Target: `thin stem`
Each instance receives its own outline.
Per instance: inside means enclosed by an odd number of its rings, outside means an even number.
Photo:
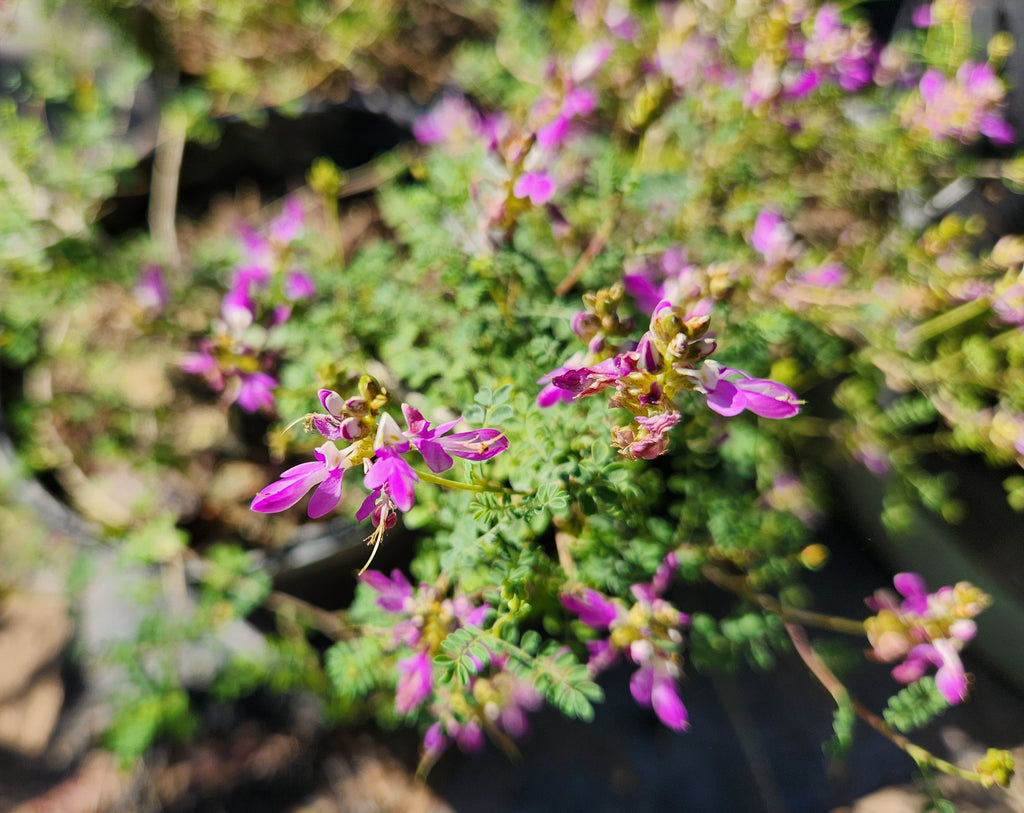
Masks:
[[[788,622],[804,624],[832,631],[861,637],[865,635],[864,623],[860,621],[786,606],[770,596],[759,593],[752,588],[744,577],[730,575],[711,565],[705,565],[702,569],[702,574],[713,583],[755,603],[763,609],[776,615]]]
[[[422,481],[448,488],[475,492],[479,493],[483,492],[525,496],[533,492],[524,492],[491,483],[464,483],[444,478],[427,471],[413,470]]]
[[[964,769],[938,757],[893,729],[881,718],[849,695],[848,691],[821,658],[810,643],[804,630],[799,625],[787,623],[785,627],[795,650],[812,673],[840,706],[848,704],[861,719],[906,753],[919,765],[927,765],[948,774],[962,778],[983,785],[984,778],[980,773]]]
[[[906,334],[902,342],[908,348],[930,339],[979,315],[986,312],[992,306],[986,297],[976,299],[965,302],[951,310],[942,313],[918,325]]]
[[[176,272],[180,272],[182,262],[176,229],[176,212],[180,174],[186,139],[187,124],[183,118],[165,110],[160,117],[151,176],[151,192],[148,217],[150,231],[165,253],[169,263]]]
[[[613,197],[611,204],[611,210],[602,224],[594,234],[580,257],[574,266],[555,288],[556,295],[563,296],[569,292],[582,277],[597,255],[601,252],[611,235],[621,215],[620,209],[621,193]]]
[[[276,613],[285,610],[289,610],[308,619],[317,630],[333,640],[341,640],[351,637],[352,631],[341,619],[338,614],[324,610],[287,593],[275,590],[268,595],[265,605],[268,609]]]

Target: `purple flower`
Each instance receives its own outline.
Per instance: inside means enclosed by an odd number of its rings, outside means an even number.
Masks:
[[[420,453],[431,471],[438,473],[448,470],[454,463],[452,455],[475,462],[490,459],[508,448],[508,439],[497,429],[481,429],[458,433],[443,438],[461,419],[456,419],[432,428],[419,411],[407,404],[402,404],[402,410],[409,428],[405,435]]]
[[[284,200],[281,213],[269,224],[269,235],[271,240],[280,245],[286,245],[292,242],[298,234],[302,227],[304,219],[304,213],[301,201],[295,196],[290,196]]]
[[[256,305],[249,293],[249,286],[245,284],[236,284],[224,294],[221,305],[221,316],[232,332],[237,334],[243,331],[254,322],[256,311]]]
[[[582,596],[571,594],[562,594],[559,599],[564,608],[577,615],[582,623],[594,629],[608,629],[612,623],[625,612],[620,607],[597,591],[588,588],[584,591]]]
[[[200,341],[198,352],[185,354],[179,363],[180,369],[191,374],[202,376],[216,393],[224,389],[225,383],[225,378],[214,352],[212,343],[205,339]]]
[[[637,369],[637,360],[629,352],[586,367],[568,370],[551,378],[551,384],[558,388],[572,393],[577,399],[600,392],[610,386],[614,386],[620,379]]]
[[[669,444],[668,432],[680,421],[680,414],[674,410],[649,416],[637,416],[633,424],[627,427],[612,429],[613,445],[631,460],[642,459],[651,460],[666,452]]]
[[[928,593],[923,578],[917,573],[899,573],[894,578],[894,585],[902,600],[889,590],[879,590],[865,602],[878,613],[865,621],[865,628],[874,659],[885,662],[902,661],[893,668],[892,675],[900,683],[910,683],[920,679],[931,666],[937,669],[935,679],[938,690],[950,704],[955,705],[967,698],[969,682],[958,653],[975,635],[978,628],[972,618],[987,606],[990,600],[986,594],[964,582]]]
[[[540,127],[537,131],[536,136],[537,145],[543,150],[552,150],[560,146],[568,138],[571,120],[570,116],[565,114],[559,114],[554,119]],[[524,195],[516,195],[521,197]]]
[[[427,113],[416,120],[413,125],[413,135],[420,144],[436,144],[444,142],[465,143],[469,142],[481,134],[483,124],[480,115],[463,96],[451,95],[445,97]]]
[[[762,210],[758,215],[750,239],[751,246],[762,255],[770,265],[776,265],[792,258],[794,247],[794,235],[779,212],[771,210]]]
[[[672,730],[683,731],[688,725],[687,713],[678,693],[676,681],[680,673],[680,650],[683,640],[680,628],[689,623],[689,617],[660,597],[668,587],[678,568],[678,560],[673,552],[665,557],[650,583],[634,584],[630,590],[636,602],[629,608],[589,588],[581,594],[562,594],[559,598],[564,607],[593,629],[609,631],[607,639],[587,642],[591,657],[588,666],[593,674],[612,665],[624,653],[638,668],[630,679],[630,691],[637,703],[652,708],[660,720]]]
[[[918,98],[910,100],[903,112],[904,125],[925,129],[935,139],[954,137],[965,143],[973,142],[981,135],[986,135],[996,144],[1011,144],[1015,137],[1014,130],[1001,118],[1000,109],[1005,97],[1005,86],[989,64],[968,62],[962,64],[954,78],[948,80],[938,69],[930,68],[922,75],[918,88]]]
[[[315,285],[311,277],[303,271],[293,270],[286,275],[284,285],[284,294],[289,300],[296,301],[311,298],[315,293]]]
[[[369,570],[365,572],[358,577],[379,594],[377,601],[378,606],[391,613],[409,612],[412,606],[413,588],[400,570],[394,569],[390,579],[381,572]]]
[[[731,417],[747,409],[762,417],[773,419],[784,419],[798,414],[801,402],[796,394],[781,384],[771,380],[754,378],[742,371],[725,367],[712,360],[706,360],[698,372],[699,387],[706,394],[709,408],[721,415]]]
[[[911,21],[914,26],[920,28],[926,28],[931,27],[934,23],[934,18],[930,4],[925,4],[916,7],[912,14]]]
[[[688,728],[688,713],[678,693],[676,682],[672,676],[651,666],[643,666],[634,673],[630,680],[630,691],[634,699],[639,705],[653,708],[659,719],[669,728],[678,732]]]
[[[310,500],[307,511],[309,517],[314,519],[324,516],[336,507],[342,495],[342,478],[346,470],[353,465],[351,460],[352,446],[341,452],[332,442],[326,442],[314,451],[316,461],[303,463],[288,469],[280,475],[280,479],[259,491],[251,503],[251,510],[263,513],[276,513],[292,507],[313,487],[317,487]]]
[[[152,264],[145,267],[138,277],[133,290],[134,298],[142,308],[152,315],[158,315],[164,311],[169,301],[169,294],[162,268],[158,265]]]
[[[238,377],[239,385],[235,400],[244,411],[252,414],[262,410],[270,413],[274,411],[275,402],[273,392],[279,383],[272,376],[261,372],[253,373],[240,373]]]
[[[386,446],[377,450],[376,459],[364,477],[364,486],[374,492],[385,491],[399,509],[408,512],[414,503],[414,486],[420,477],[393,447]]]
[[[398,713],[404,715],[409,713],[423,703],[430,694],[432,687],[432,675],[431,660],[426,652],[420,651],[411,656],[398,661],[396,665],[400,675],[396,689],[395,706]]]
[[[540,206],[547,202],[553,196],[555,189],[555,183],[547,172],[526,172],[518,178],[513,188],[513,195],[517,198],[528,198],[536,206]]]

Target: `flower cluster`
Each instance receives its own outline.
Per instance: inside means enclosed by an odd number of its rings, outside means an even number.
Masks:
[[[320,434],[326,441],[314,450],[315,461],[299,464],[284,471],[280,479],[261,490],[250,503],[252,510],[264,513],[280,512],[294,506],[309,490],[315,488],[306,511],[311,518],[319,518],[333,510],[341,500],[343,476],[350,469],[360,465],[364,470],[363,484],[370,492],[356,513],[357,521],[369,517],[381,533],[397,521],[396,510],[408,511],[414,503],[414,487],[420,476],[403,457],[415,448],[432,473],[447,471],[454,463],[453,456],[473,461],[488,460],[508,448],[508,440],[499,430],[487,428],[449,434],[461,417],[433,427],[412,405],[402,404],[401,408],[408,428],[404,433],[393,417],[381,411],[391,400],[387,390],[370,376],[364,376],[359,383],[359,395],[346,400],[333,390],[321,389],[318,394],[324,412],[306,416],[306,427]],[[338,441],[348,444],[339,449]]]
[[[630,691],[638,704],[651,708],[664,724],[677,732],[688,727],[688,713],[678,693],[677,684],[681,671],[682,627],[689,625],[689,617],[660,596],[670,584],[678,564],[675,555],[670,553],[661,564],[650,583],[635,584],[630,588],[634,602],[628,608],[620,599],[608,598],[594,589],[586,589],[581,594],[567,593],[560,595],[563,607],[577,615],[583,624],[595,630],[607,632],[607,638],[588,642],[591,657],[589,667],[595,674],[613,665],[622,655],[638,667],[630,679]]]
[[[963,62],[952,79],[933,67],[926,70],[920,80],[917,93],[908,98],[902,112],[902,122],[908,129],[925,131],[934,140],[954,138],[964,143],[970,143],[985,135],[995,144],[1004,145],[1013,143],[1015,136],[1013,129],[1002,117],[1001,111],[1007,88],[989,64],[969,62]]]
[[[849,26],[842,23],[839,5],[827,3],[814,10],[806,0],[781,0],[774,4],[752,29],[751,38],[762,46],[762,51],[751,69],[744,101],[748,107],[754,107],[780,99],[798,99],[808,95],[823,84],[834,84],[848,92],[858,91],[872,80],[877,50],[866,23],[859,21]]]
[[[269,334],[289,319],[294,303],[310,298],[315,292],[313,281],[305,272],[289,267],[293,256],[292,244],[303,226],[303,209],[297,197],[285,201],[282,213],[270,223],[266,237],[247,227],[242,228],[241,237],[245,258],[233,271],[228,289],[222,297],[220,318],[214,321],[212,335],[200,340],[197,352],[186,354],[179,366],[186,372],[203,377],[214,392],[224,391],[228,402],[236,402],[244,411],[273,413],[275,404],[273,391],[279,383],[273,373],[278,361],[276,352],[267,349]]]
[[[611,323],[618,333],[627,323],[600,312],[581,313],[572,321],[575,332],[588,343],[590,357],[577,365],[573,360],[540,379],[546,385],[537,398],[541,406],[594,394],[613,388],[610,406],[627,409],[634,417],[632,424],[612,428],[613,445],[631,459],[652,459],[667,451],[669,440],[667,432],[680,421],[681,414],[675,399],[682,391],[703,393],[710,408],[722,416],[734,416],[746,410],[766,418],[781,419],[798,414],[800,401],[793,392],[778,382],[753,377],[740,370],[727,367],[709,358],[718,345],[709,335],[711,300],[701,300],[689,310],[665,298],[654,307],[647,332],[638,341],[609,345],[607,324]],[[599,306],[616,305],[621,298],[621,286],[617,286],[590,299]]]
[[[893,678],[902,683],[911,683],[921,678],[930,667],[937,667],[935,678],[937,688],[950,704],[958,704],[966,699],[968,692],[968,677],[959,656],[960,649],[976,635],[976,624],[972,619],[988,606],[990,598],[980,590],[965,582],[941,588],[933,593],[928,593],[923,578],[916,573],[899,573],[894,578],[894,585],[899,596],[888,590],[879,590],[865,601],[877,614],[864,621],[868,639],[872,646],[872,657],[883,662],[903,661],[892,670]]]
[[[453,742],[465,751],[478,751],[482,746],[484,733],[521,739],[528,731],[527,713],[539,707],[542,698],[531,685],[507,670],[507,657],[488,651],[485,660],[473,656],[474,670],[468,684],[458,686],[438,680],[438,667],[434,658],[446,637],[459,628],[481,626],[493,609],[486,604],[478,605],[465,596],[444,597],[444,591],[433,585],[422,583],[415,590],[400,570],[394,570],[390,578],[378,571],[366,571],[359,578],[378,594],[377,605],[393,616],[391,650],[411,653],[397,661],[398,679],[395,691],[395,709],[405,717],[424,706],[435,721],[426,732],[424,740],[426,759],[433,761]]]

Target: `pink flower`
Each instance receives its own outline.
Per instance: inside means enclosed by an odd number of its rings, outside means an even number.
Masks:
[[[413,596],[413,588],[400,570],[394,569],[390,579],[382,573],[370,570],[366,571],[359,576],[360,579],[379,594],[377,601],[378,606],[387,611],[393,613],[407,612],[411,609]]]
[[[773,419],[783,419],[792,417],[799,413],[801,401],[791,390],[779,383],[771,380],[754,378],[742,371],[725,367],[710,359],[705,361],[698,372],[699,387],[706,394],[709,408],[721,415],[730,417],[747,410],[762,417]]]
[[[623,614],[624,610],[595,590],[587,588],[581,596],[574,594],[562,594],[559,598],[562,605],[571,612],[575,613],[584,624],[595,629],[608,629],[613,622]]]
[[[396,665],[400,676],[396,687],[395,708],[399,714],[406,715],[422,704],[429,695],[432,688],[432,674],[431,661],[427,653],[422,650],[407,658],[398,661]]]
[[[294,301],[311,298],[315,293],[315,285],[311,277],[303,271],[293,270],[286,275],[284,285],[284,294],[290,300]]]
[[[326,442],[314,451],[315,462],[303,463],[288,469],[280,475],[280,479],[258,492],[251,503],[251,510],[263,513],[276,513],[292,507],[313,487],[317,487],[309,502],[307,514],[314,519],[324,516],[336,507],[342,495],[342,479],[345,471],[353,465],[351,458],[351,447],[341,452],[332,442]]]
[[[763,210],[758,214],[750,240],[751,246],[762,255],[769,264],[774,265],[793,258],[794,242],[794,237],[793,233],[779,212],[771,210]]]
[[[279,383],[272,376],[261,372],[253,373],[239,373],[239,387],[234,401],[245,411],[252,414],[262,410],[273,414],[275,403],[273,391]]]
[[[576,614],[583,623],[597,630],[609,630],[607,639],[587,642],[591,657],[588,666],[593,674],[612,665],[622,654],[639,667],[630,678],[630,691],[637,703],[652,708],[663,723],[674,731],[683,731],[688,725],[687,712],[679,696],[676,681],[680,671],[680,650],[684,639],[680,628],[689,624],[689,617],[660,597],[670,584],[678,568],[678,560],[673,552],[665,557],[650,583],[634,584],[630,589],[635,601],[630,608],[589,588],[581,594],[563,594],[558,598],[566,609]]]
[[[295,239],[302,227],[304,220],[304,213],[301,201],[295,196],[290,196],[284,200],[281,213],[270,223],[268,231],[271,240],[280,245],[287,245]]]
[[[133,290],[134,298],[144,310],[153,315],[158,315],[164,311],[167,306],[170,297],[162,269],[159,265],[152,264],[145,267],[139,276]]]
[[[555,189],[554,182],[546,172],[526,172],[518,178],[513,188],[513,195],[518,198],[529,198],[535,206],[543,205],[553,196]]]
[[[402,410],[409,428],[405,435],[424,458],[424,462],[435,474],[445,471],[453,465],[453,456],[473,461],[481,461],[490,459],[508,448],[508,440],[499,430],[487,428],[458,433],[443,438],[462,418],[456,419],[433,428],[416,409],[403,403]]]
[[[915,7],[911,19],[912,23],[915,27],[922,28],[932,27],[934,21],[930,3]]]
[[[414,503],[414,486],[420,477],[393,447],[386,446],[377,450],[376,460],[371,466],[364,478],[364,486],[373,492],[384,490],[400,510],[408,512]]]
[[[642,706],[651,707],[661,722],[671,729],[680,732],[689,727],[687,710],[679,696],[675,681],[672,676],[651,666],[644,666],[637,670],[630,679],[630,691],[635,701]]]
[[[894,578],[894,585],[902,600],[888,590],[879,590],[865,602],[878,613],[864,622],[874,658],[889,663],[904,659],[892,669],[893,678],[904,684],[920,680],[930,667],[936,667],[936,686],[945,699],[954,706],[967,698],[969,682],[958,653],[975,635],[978,628],[972,618],[987,606],[990,600],[983,592],[964,582],[928,593],[923,578],[917,573],[898,573]]]
[[[256,312],[256,305],[249,293],[249,288],[247,284],[236,284],[224,294],[221,305],[221,315],[224,321],[233,333],[240,333],[250,326],[254,321]]]

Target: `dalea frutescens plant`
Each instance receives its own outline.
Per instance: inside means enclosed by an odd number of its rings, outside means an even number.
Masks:
[[[308,391],[320,409],[304,416],[314,459],[296,463],[254,496],[254,512],[290,511],[309,494],[308,516],[319,517],[339,506],[366,524],[371,561],[398,520],[417,535],[408,569],[360,571],[360,588],[325,662],[338,699],[421,727],[424,769],[453,744],[472,752],[488,738],[508,749],[527,729],[529,712],[544,702],[585,720],[602,693],[597,678],[616,661],[632,664],[631,694],[673,731],[686,730],[685,670],[750,662],[766,668],[776,649],[792,646],[837,702],[836,745],[846,745],[860,716],[921,764],[991,784],[1005,784],[1013,767],[1007,755],[994,750],[970,772],[915,747],[903,734],[969,696],[970,682],[959,656],[989,598],[967,582],[930,591],[918,574],[902,573],[866,602],[875,614],[864,621],[816,615],[800,587],[800,572],[821,566],[827,552],[809,536],[823,509],[799,473],[804,438],[822,434],[824,399],[842,411],[824,433],[879,474],[898,472],[908,493],[932,494],[912,452],[927,422],[941,415],[951,428],[926,429],[932,443],[958,449],[980,439],[982,417],[966,430],[956,410],[988,387],[1002,416],[1021,407],[1010,381],[1021,340],[1015,307],[1020,266],[1013,241],[999,243],[989,259],[970,259],[979,225],[953,218],[916,228],[905,207],[973,166],[968,148],[982,141],[1001,154],[1016,137],[1001,115],[1005,89],[996,72],[1007,41],[977,52],[963,44],[970,31],[966,5],[940,2],[914,15],[915,29],[883,48],[864,22],[832,5],[796,0],[740,4],[665,3],[653,9],[583,0],[548,11],[502,5],[496,45],[473,44],[461,50],[456,73],[475,96],[447,95],[416,123],[415,136],[430,149],[377,198],[392,237],[359,251],[337,281],[336,321],[386,372],[356,379],[342,357],[308,371]],[[897,692],[881,717],[852,698],[806,635],[811,626],[863,637],[868,660],[892,664]],[[992,377],[956,382],[966,392],[942,397],[922,377],[941,361],[921,354],[926,345],[967,325],[978,342],[997,335]],[[687,604],[687,584],[706,581],[737,596],[733,613],[717,618]],[[994,459],[1021,459],[1017,441],[989,449]]]
[[[218,680],[218,691],[237,694],[257,685],[316,690],[336,719],[404,723],[422,732],[424,772],[452,746],[473,752],[489,740],[512,752],[542,703],[587,720],[604,693],[598,678],[615,663],[628,665],[632,697],[674,732],[687,730],[687,670],[773,665],[778,651],[793,649],[837,703],[835,749],[849,745],[856,718],[864,720],[921,764],[990,785],[1008,783],[1013,760],[994,749],[971,770],[948,764],[905,736],[970,696],[971,680],[959,658],[990,598],[972,584],[932,585],[906,571],[867,599],[865,620],[816,613],[801,576],[826,564],[828,553],[813,534],[828,506],[815,463],[824,445],[888,479],[896,495],[955,517],[956,507],[920,461],[923,450],[974,451],[1001,465],[1024,461],[1022,237],[986,242],[978,216],[932,217],[936,193],[955,179],[980,174],[1019,183],[1000,69],[1013,44],[1005,37],[972,45],[968,6],[958,0],[940,0],[915,10],[912,29],[883,45],[854,10],[808,0],[637,3],[578,0],[541,6],[504,2],[490,8],[494,37],[463,43],[455,52],[453,86],[413,126],[418,148],[378,159],[366,227],[353,244],[342,239],[338,201],[347,177],[324,160],[265,227],[241,229],[218,261],[193,246],[192,265],[206,270],[206,310],[190,304],[189,335],[176,344],[175,372],[226,410],[274,421],[258,453],[274,455],[273,474],[251,490],[250,546],[273,518],[344,516],[363,526],[368,546],[351,606],[330,612],[278,591],[246,556],[179,546],[160,556],[186,558],[200,574],[211,626],[266,605],[279,619],[265,656],[236,660]],[[844,633],[868,661],[892,665],[893,698],[877,713],[851,696],[808,632]],[[155,326],[191,295],[188,280],[146,264],[133,291]],[[733,601],[712,614],[694,598],[697,584]],[[375,557],[402,547],[401,568],[374,569]]]

